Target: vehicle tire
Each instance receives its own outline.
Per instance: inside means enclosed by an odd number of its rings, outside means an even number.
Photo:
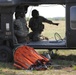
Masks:
[[[9,47],[5,46],[0,46],[0,62],[11,62],[13,59],[13,53],[11,49]]]

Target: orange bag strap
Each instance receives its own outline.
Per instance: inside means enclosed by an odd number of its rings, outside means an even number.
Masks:
[[[23,67],[15,63],[14,62],[14,66],[19,69],[23,69]]]

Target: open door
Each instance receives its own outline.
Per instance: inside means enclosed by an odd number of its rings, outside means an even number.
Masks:
[[[76,4],[75,3],[73,4],[68,4],[66,7],[66,29],[67,43],[67,47],[72,48],[76,48]]]

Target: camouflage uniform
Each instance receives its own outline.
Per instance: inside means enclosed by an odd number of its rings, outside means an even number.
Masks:
[[[16,18],[14,22],[14,31],[15,35],[17,38],[18,42],[26,42],[26,39],[27,35],[29,32],[26,21],[25,16],[25,15],[27,12],[27,10],[28,6],[26,5],[24,6],[17,6],[15,12],[15,18]]]
[[[25,39],[29,31],[27,27],[26,20],[23,18],[19,17],[19,18],[15,20],[14,24],[15,34],[18,40],[18,42],[25,42],[26,40]]]

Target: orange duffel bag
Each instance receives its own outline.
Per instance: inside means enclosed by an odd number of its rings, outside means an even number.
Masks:
[[[48,59],[45,57],[38,54],[34,49],[34,48],[27,46],[23,45],[21,46],[20,46],[15,49],[14,56],[14,66],[20,69],[32,69],[30,68],[38,69],[36,68],[39,66],[45,65],[48,61],[49,63],[49,59]],[[44,70],[45,68],[46,67],[42,67]],[[41,66],[40,68],[37,68],[40,69],[41,69]]]
[[[14,67],[16,65],[17,68],[17,65],[22,67],[24,69],[29,69],[33,64],[33,63],[23,56],[20,52],[18,54],[18,51],[14,53]],[[21,68],[20,67],[20,69],[21,69]]]

